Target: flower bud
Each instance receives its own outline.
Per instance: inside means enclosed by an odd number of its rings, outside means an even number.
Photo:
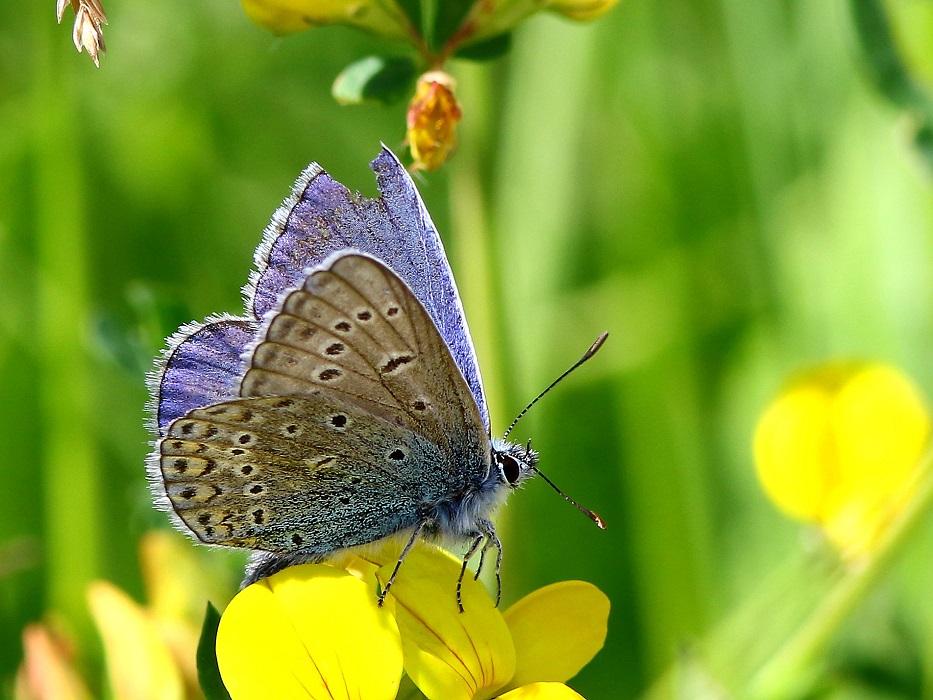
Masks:
[[[433,170],[443,164],[456,144],[456,126],[461,118],[461,111],[453,93],[454,81],[448,74],[438,71],[432,71],[422,75],[417,82],[415,94],[410,103],[407,114],[407,133],[406,137],[414,162],[414,167],[418,169]]]

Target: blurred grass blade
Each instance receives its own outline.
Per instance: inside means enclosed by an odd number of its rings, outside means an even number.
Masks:
[[[880,0],[852,0],[853,19],[865,61],[865,65],[876,88],[892,102],[904,108],[911,108],[924,101],[922,90],[912,80],[898,52],[885,11]]]
[[[42,473],[45,521],[47,604],[83,627],[89,620],[83,599],[84,588],[97,575],[101,542],[99,526],[100,474],[95,442],[90,426],[92,384],[86,340],[89,317],[89,281],[90,269],[88,233],[85,223],[85,183],[88,177],[81,160],[81,134],[72,114],[78,101],[72,80],[73,55],[59,44],[56,25],[47,21],[46,7],[38,5],[34,20],[36,43],[33,89],[35,117],[32,139],[35,174],[33,233],[36,241],[36,274],[38,294],[35,345],[40,364],[41,380],[39,387],[44,435]],[[61,188],[51,183],[68,183]]]
[[[894,38],[888,17],[881,0],[852,0],[853,18],[868,75],[877,90],[895,105],[909,112],[916,122],[914,129],[914,146],[928,167],[933,171],[933,96],[918,82],[913,78],[902,57]]]

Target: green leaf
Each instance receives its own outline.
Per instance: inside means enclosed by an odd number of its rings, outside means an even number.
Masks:
[[[511,49],[512,41],[512,33],[503,33],[489,39],[467,46],[456,51],[455,57],[475,61],[483,61],[495,59],[505,54]]]
[[[474,4],[474,0],[442,0],[437,2],[433,25],[433,30],[430,37],[431,48],[436,51],[441,49],[448,40],[460,27]]]
[[[353,63],[346,67],[335,80],[332,87],[332,95],[339,104],[357,104],[368,102],[387,104],[397,101],[411,92],[411,86],[417,72],[417,67],[412,59],[404,57],[369,56]]]
[[[196,656],[198,678],[201,689],[205,696],[206,700],[232,700],[221,678],[215,652],[216,638],[221,616],[217,609],[208,601]]]
[[[422,4],[421,0],[397,0],[398,4],[407,17],[412,26],[420,32],[423,32],[423,23]]]

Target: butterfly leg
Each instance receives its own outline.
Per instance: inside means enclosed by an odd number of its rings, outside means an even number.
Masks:
[[[488,550],[494,547],[497,549],[497,572],[501,565],[501,549],[500,545],[494,533],[492,537],[484,536],[486,537],[486,541],[480,552],[480,559],[474,576],[474,580],[478,580],[485,565],[485,558]]]
[[[480,557],[476,572],[474,576],[474,580],[478,579],[484,566],[486,553],[489,549],[494,547],[497,551],[495,571],[497,589],[496,604],[497,608],[501,599],[501,579],[500,574],[502,559],[502,551],[501,542],[496,533],[493,523],[489,520],[483,519],[478,522],[479,529],[469,534],[474,538],[464,558],[457,586],[457,598],[458,606],[462,613],[461,595],[462,581],[469,561],[475,554],[481,542],[486,540],[480,552]]]
[[[501,579],[500,575],[502,560],[502,551],[501,542],[496,533],[495,528],[492,522],[488,520],[484,520],[479,524],[486,529],[484,534],[486,541],[480,554],[480,560],[475,577],[478,578],[482,569],[486,552],[491,547],[496,548],[496,556],[495,575],[497,588],[496,607],[498,607],[501,599]]]
[[[462,591],[462,583],[469,562],[479,547],[485,537],[484,533],[477,531],[469,534],[473,537],[471,544],[463,558],[460,574],[458,578],[456,589],[456,597],[457,603],[460,613],[464,612],[461,595]],[[482,566],[482,559],[479,565]]]
[[[427,524],[428,520],[422,520],[417,525],[411,536],[400,555],[394,568],[382,591],[378,597],[378,606],[382,607],[384,600],[398,573],[403,562],[415,544]]]

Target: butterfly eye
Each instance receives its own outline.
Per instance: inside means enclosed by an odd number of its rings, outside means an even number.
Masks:
[[[503,475],[509,484],[514,485],[519,480],[521,473],[521,468],[517,460],[509,454],[499,454],[497,457],[498,464]]]

